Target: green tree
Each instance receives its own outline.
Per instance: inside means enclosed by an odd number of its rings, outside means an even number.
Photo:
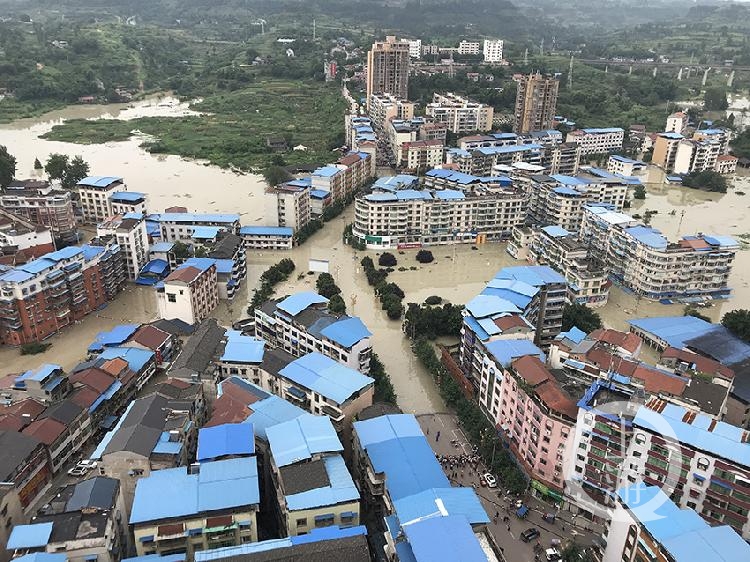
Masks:
[[[710,318],[702,314],[698,309],[693,306],[687,305],[684,310],[684,316],[690,316],[695,317],[708,322],[712,322]]]
[[[392,253],[388,252],[384,252],[384,253],[380,255],[378,260],[378,264],[383,267],[395,267],[397,264],[397,259]]]
[[[39,170],[43,169],[43,166],[38,158],[35,158],[34,164],[34,168],[35,170]]]
[[[5,146],[0,146],[0,187],[3,188],[7,187],[15,177],[16,165],[16,158],[10,154]]]
[[[48,158],[44,168],[49,178],[53,180],[56,179],[62,181],[65,176],[67,168],[69,163],[69,159],[67,155],[57,153],[53,153]]]
[[[646,191],[645,187],[641,184],[637,184],[634,189],[634,196],[633,194],[634,199],[642,200],[646,198]]]
[[[195,257],[200,258],[204,258],[208,257],[208,253],[205,247],[201,246],[199,246],[195,251]]]
[[[416,255],[416,260],[423,264],[432,262],[434,259],[432,252],[428,250],[419,250]]]
[[[331,313],[339,315],[342,315],[346,313],[346,305],[344,300],[340,294],[334,294],[329,298],[328,308]]]
[[[69,189],[75,186],[79,181],[88,176],[89,172],[89,165],[84,161],[80,155],[73,158],[66,167],[64,175],[62,179],[62,186]]]
[[[747,342],[750,342],[750,310],[746,309],[738,309],[726,313],[721,320],[722,325],[737,337]]]
[[[722,111],[728,108],[726,88],[716,87],[711,88],[706,88],[704,95],[704,109],[711,111]]]
[[[334,278],[328,273],[325,272],[320,274],[316,282],[316,288],[318,293],[326,298],[331,299],[335,295],[339,295],[341,292],[340,288],[336,285]]]
[[[727,183],[726,178],[717,172],[709,170],[698,172],[692,172],[683,178],[682,183],[685,186],[698,189],[703,189],[714,192],[726,193],[727,189]]]
[[[563,323],[562,330],[567,331],[576,327],[588,334],[593,331],[602,327],[602,323],[601,318],[598,313],[583,304],[577,303],[566,304],[563,309]]]
[[[190,255],[189,247],[184,243],[180,241],[176,241],[173,245],[172,250],[174,255],[176,259],[181,260],[189,259]]]
[[[292,177],[285,169],[279,166],[270,166],[264,170],[263,174],[265,179],[269,186],[273,187],[280,184],[290,180]]]

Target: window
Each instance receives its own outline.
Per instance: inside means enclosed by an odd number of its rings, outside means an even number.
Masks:
[[[646,440],[645,434],[639,433],[635,435],[635,442],[638,444],[644,444]]]
[[[697,462],[697,467],[701,470],[707,470],[710,464],[707,458],[699,458]]]
[[[176,295],[171,293],[167,293],[167,298],[168,302],[175,303],[176,303]]]
[[[307,525],[307,518],[300,518],[296,520],[296,526],[299,527],[306,527]]]

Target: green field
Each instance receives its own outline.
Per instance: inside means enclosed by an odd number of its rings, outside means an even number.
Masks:
[[[284,136],[290,147],[301,144],[308,147],[309,151],[290,151],[281,155],[286,164],[324,162],[330,159],[330,150],[342,144],[343,118],[346,105],[336,86],[316,82],[283,80],[268,78],[236,91],[208,96],[200,103],[194,105],[193,109],[208,113],[199,117],[173,118],[142,118],[129,121],[109,120],[71,120],[55,127],[43,138],[82,144],[90,144],[126,140],[135,129],[154,137],[154,141],[145,141],[144,148],[155,153],[165,153],[209,160],[213,164],[247,170],[261,169],[278,160],[278,156],[266,149],[266,138],[270,136]]]

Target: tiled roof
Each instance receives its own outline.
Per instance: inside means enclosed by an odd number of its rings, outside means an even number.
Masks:
[[[170,334],[150,325],[144,325],[137,330],[133,336],[132,340],[150,349],[155,351],[170,338]]]

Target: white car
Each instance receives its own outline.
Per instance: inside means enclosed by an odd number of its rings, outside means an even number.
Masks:
[[[67,471],[68,475],[73,476],[82,476],[86,474],[98,466],[98,462],[88,459],[79,461],[76,465]]]
[[[487,472],[484,476],[486,482],[488,487],[491,488],[495,488],[497,487],[497,483],[496,479],[492,474],[488,473]]]

